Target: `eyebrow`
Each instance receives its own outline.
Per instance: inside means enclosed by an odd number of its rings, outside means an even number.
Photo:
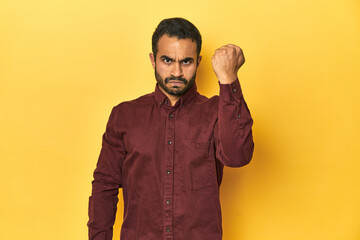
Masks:
[[[193,61],[195,60],[191,57],[187,57],[183,59],[178,60],[180,61],[179,62],[189,61]],[[174,61],[176,60],[165,55],[163,55],[159,58],[162,59],[167,59],[173,61]]]

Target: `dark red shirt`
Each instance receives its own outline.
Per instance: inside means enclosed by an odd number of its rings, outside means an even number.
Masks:
[[[112,109],[103,138],[102,147],[92,183],[92,195],[89,201],[89,240],[111,240],[117,205],[119,188],[123,189],[124,207],[124,216],[121,232],[121,240],[222,240],[221,209],[219,199],[219,192],[224,166],[239,167],[248,164],[252,157],[254,146],[252,134],[253,121],[243,97],[239,81],[228,84],[220,84],[220,94],[209,99],[199,94],[195,85],[190,89],[172,106],[164,93],[156,85],[155,92],[143,96],[135,100],[121,103]]]

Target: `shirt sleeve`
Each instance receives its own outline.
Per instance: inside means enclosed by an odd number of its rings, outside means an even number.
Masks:
[[[252,131],[253,120],[243,96],[239,80],[238,79],[230,84],[221,84],[219,81],[220,89],[218,115],[218,119],[214,131],[216,151],[216,158],[224,165],[230,167],[240,167],[250,163],[254,149],[254,145]]]
[[[125,148],[123,142],[123,138],[122,134],[119,130],[118,126],[120,118],[117,107],[114,107],[110,115],[102,141],[102,146],[95,171],[93,175],[94,179],[92,182],[92,194],[89,199],[89,208],[88,212],[89,216],[89,220],[87,224],[89,229],[89,240],[111,240],[113,233],[113,226],[115,219],[117,208],[118,196],[119,188],[121,188],[122,170],[122,163],[125,156]]]

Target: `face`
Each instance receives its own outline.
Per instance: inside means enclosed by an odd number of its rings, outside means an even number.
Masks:
[[[155,72],[155,76],[160,88],[161,89],[170,95],[179,96],[183,95],[186,91],[194,85],[196,76],[197,67],[201,60],[201,56],[197,57],[197,49],[196,42],[194,42],[190,39],[179,39],[176,37],[170,37],[167,35],[163,35],[158,42],[158,51],[155,59],[152,53],[150,53],[150,58]]]

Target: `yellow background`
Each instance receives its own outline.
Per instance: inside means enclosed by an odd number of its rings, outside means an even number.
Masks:
[[[221,193],[223,216],[224,240],[240,239],[245,240],[360,240],[360,148],[359,144],[360,130],[360,2],[356,0],[320,0],[316,1],[274,0],[139,1],[39,0],[0,0],[0,182],[0,239],[33,239],[42,240],[87,239],[87,211],[93,173],[101,145],[101,138],[112,107],[123,101],[132,99],[155,90],[154,73],[147,55],[151,50],[151,36],[156,26],[163,18],[181,16],[190,20],[198,27],[203,37],[203,57],[197,80],[199,91],[208,97],[218,93],[217,81],[212,71],[210,58],[215,49],[228,43],[234,43],[243,48],[247,62],[238,72],[245,97],[254,119],[255,154],[251,165],[238,169],[226,168]],[[119,239],[122,210],[120,206],[115,228],[114,239]]]

